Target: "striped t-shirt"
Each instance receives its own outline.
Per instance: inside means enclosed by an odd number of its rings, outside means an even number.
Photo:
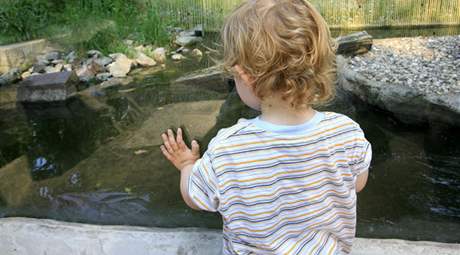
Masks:
[[[350,254],[356,226],[356,197],[355,184],[357,176],[368,169],[371,161],[371,147],[358,124],[344,115],[330,112],[316,112],[313,118],[304,124],[293,126],[274,125],[258,118],[240,121],[232,127],[220,130],[216,137],[212,140],[202,158],[195,163],[189,182],[189,194],[194,203],[203,210],[221,213],[223,220],[224,254]]]

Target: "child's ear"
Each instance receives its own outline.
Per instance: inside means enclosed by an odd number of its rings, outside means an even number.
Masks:
[[[243,68],[242,69],[240,65],[235,65],[234,67],[236,72],[237,72],[240,77],[244,82],[244,83],[248,85],[252,85],[254,80],[250,75],[245,72]]]

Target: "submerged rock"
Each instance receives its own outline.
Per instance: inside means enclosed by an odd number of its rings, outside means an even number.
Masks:
[[[184,76],[179,78],[172,83],[175,84],[184,84],[182,85],[201,87],[211,90],[225,93],[230,91],[230,86],[228,80],[224,79],[223,72],[222,68],[218,66],[214,66],[209,68],[208,68],[189,73]]]
[[[34,184],[29,169],[29,161],[27,156],[21,156],[0,169],[0,180],[2,180],[0,183],[0,195],[8,207],[17,207],[22,205],[25,203],[31,189]]]

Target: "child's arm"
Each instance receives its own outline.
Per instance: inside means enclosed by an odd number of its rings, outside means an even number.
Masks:
[[[182,136],[182,130],[179,128],[177,131],[177,137],[175,138],[172,130],[170,129],[165,133],[162,134],[162,138],[164,143],[160,148],[165,157],[181,172],[180,185],[181,193],[184,200],[187,205],[191,208],[196,210],[200,210],[193,202],[190,197],[188,193],[189,188],[188,185],[189,185],[188,181],[194,165],[196,161],[200,158],[199,151],[199,146],[196,140],[192,141],[192,147],[190,150],[184,142]]]
[[[368,177],[369,172],[368,170],[364,171],[364,172],[357,176],[356,184],[355,185],[356,193],[357,193],[363,190],[366,185]]]

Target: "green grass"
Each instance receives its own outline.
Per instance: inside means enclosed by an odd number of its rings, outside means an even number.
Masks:
[[[124,39],[130,39],[140,43],[162,45],[169,42],[169,36],[167,30],[168,26],[176,25],[174,21],[169,18],[165,9],[161,7],[161,1],[119,0],[71,0],[67,1],[49,0],[0,0],[0,43],[3,44],[34,39],[40,37],[48,38],[65,46],[81,49],[96,49],[107,53],[112,52],[129,51],[122,43]]]

